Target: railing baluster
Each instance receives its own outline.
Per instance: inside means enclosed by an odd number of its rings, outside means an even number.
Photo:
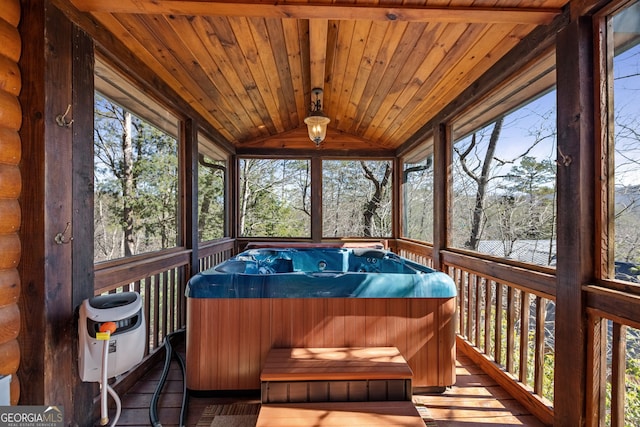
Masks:
[[[613,321],[612,348],[611,403],[611,427],[624,427],[624,408],[625,386],[626,356],[626,326]]]
[[[160,276],[161,275],[157,274],[153,276],[152,286],[153,290],[153,316],[152,320],[153,324],[153,338],[152,349],[159,348],[160,312],[160,297],[159,293],[160,287]]]
[[[491,323],[492,315],[491,317],[492,303],[492,287],[495,282],[488,280],[484,280],[485,286],[485,306],[484,310],[485,314],[484,339],[484,351],[486,355],[490,355],[491,349],[490,341],[491,331]]]
[[[166,271],[162,273],[161,284],[161,301],[162,307],[161,306],[162,323],[161,335],[163,340],[169,332],[168,327],[168,272]],[[158,342],[158,346],[161,344]]]
[[[607,353],[607,335],[609,320],[593,315],[589,315],[589,327],[587,337],[587,359],[588,367],[587,372],[592,372],[592,374],[586,378],[587,402],[587,412],[586,427],[597,427],[605,425],[606,405]]]
[[[458,284],[459,306],[459,332],[461,336],[468,336],[465,332],[466,325],[465,320],[465,297],[464,274],[460,269],[456,269],[456,283]]]
[[[151,347],[151,317],[151,280],[148,276],[147,278],[143,279],[144,303],[144,310],[146,322],[146,336],[145,355],[149,354]]]
[[[186,320],[183,320],[183,313],[186,309],[186,299],[184,293],[187,280],[186,273],[186,267],[181,266],[176,269],[176,278],[177,282],[176,285],[176,305],[175,316],[176,318],[175,329],[181,329],[186,324]]]
[[[515,314],[514,291],[513,287],[507,287],[507,328],[506,332],[507,336],[506,363],[506,370],[511,373],[515,372],[514,371],[514,345],[515,323]]]
[[[468,294],[467,299],[467,338],[471,341],[473,338],[473,308],[474,304],[473,285],[473,279],[475,276],[468,272],[465,272],[467,276],[466,286]]]
[[[546,307],[547,301],[543,298],[539,296],[536,296],[536,318],[535,341],[534,370],[534,392],[539,395],[543,396],[544,367],[545,345],[545,333],[546,311]]]
[[[495,343],[494,356],[495,360],[499,365],[503,365],[502,358],[502,351],[503,309],[503,293],[504,285],[496,282],[496,299],[495,330]]]
[[[520,342],[520,359],[519,363],[520,379],[523,384],[528,384],[528,366],[529,344],[529,338],[530,300],[530,294],[523,291],[521,293],[521,307],[520,314],[521,318]]]
[[[481,345],[480,341],[481,335],[481,330],[480,326],[482,325],[481,319],[482,314],[481,309],[483,302],[481,296],[481,291],[483,279],[474,274],[474,281],[475,303],[474,305],[475,309],[475,344],[478,349]]]
[[[167,333],[171,333],[176,330],[175,323],[176,301],[176,282],[177,269],[173,268],[170,272],[168,279],[168,305],[167,309],[168,317],[168,326]]]

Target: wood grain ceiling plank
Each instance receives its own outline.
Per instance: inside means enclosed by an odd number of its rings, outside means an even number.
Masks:
[[[379,78],[384,75],[393,55],[401,41],[404,33],[408,25],[406,22],[399,22],[388,26],[384,39],[379,49],[376,54],[374,63],[371,74],[374,78],[369,78],[359,101],[353,123],[348,131],[352,133],[357,134],[356,130],[359,128],[371,101],[375,97],[378,90]]]
[[[344,126],[342,122],[346,120],[350,123],[345,126],[350,126],[351,119],[347,114],[348,107],[353,94],[354,89],[358,84],[357,79],[360,72],[360,67],[363,62],[370,33],[372,27],[372,23],[368,21],[355,21],[355,25],[350,45],[350,50],[347,62],[350,65],[346,68],[342,82],[342,88],[339,93],[339,97],[337,100],[337,104],[340,108],[328,110],[334,118],[334,127],[340,129]]]
[[[339,125],[339,119],[337,113],[343,109],[340,103],[340,97],[343,87],[354,83],[347,78],[347,71],[350,65],[349,60],[355,25],[355,21],[344,21],[338,22],[334,21],[330,24],[337,27],[335,43],[332,47],[333,48],[332,61],[329,65],[329,78],[327,82],[327,95],[325,99],[324,109],[326,114],[333,119],[329,126],[336,127]]]
[[[246,59],[246,63],[250,72],[256,87],[266,107],[266,111],[269,115],[275,127],[275,133],[280,133],[287,130],[280,115],[277,96],[273,92],[270,82],[270,75],[265,73],[265,68],[261,62],[260,51],[254,39],[254,31],[252,22],[246,18],[230,18],[229,22],[234,33],[239,47]]]
[[[277,133],[276,126],[270,114],[263,98],[259,87],[257,86],[251,71],[247,58],[239,47],[239,43],[232,27],[228,19],[221,17],[204,17],[197,23],[203,27],[200,31],[207,33],[212,44],[213,51],[223,62],[223,57],[227,58],[237,77],[240,81],[243,87],[238,89],[239,93],[243,91],[251,100],[256,113],[259,117],[258,121],[265,127],[265,131],[269,134],[273,134]]]
[[[490,48],[490,51],[481,57],[481,61],[474,67],[473,71],[467,76],[462,76],[458,81],[458,85],[464,85],[469,86],[497,62],[496,58],[500,58],[505,55],[527,35],[531,32],[532,28],[530,26],[518,25],[512,31],[505,35],[504,39]],[[454,90],[444,95],[445,96],[435,103],[436,106],[447,105],[449,97],[459,95],[461,92],[460,88],[454,86]]]
[[[171,26],[176,36],[182,40],[186,50],[188,50],[193,58],[194,67],[201,69],[208,79],[208,81],[199,73],[201,80],[200,85],[204,90],[208,86],[215,87],[224,101],[224,108],[231,112],[233,117],[237,123],[236,127],[245,131],[238,139],[242,140],[260,136],[258,128],[261,123],[254,108],[251,112],[253,105],[246,95],[244,88],[232,68],[227,61],[218,62],[212,55],[216,55],[207,36],[196,31],[195,26],[197,22],[203,20],[197,16],[192,19],[182,16],[172,16],[167,19],[167,23]]]
[[[367,38],[364,44],[365,48],[360,62],[357,68],[357,73],[352,85],[349,101],[341,106],[345,110],[338,128],[342,131],[347,131],[353,126],[356,119],[357,111],[367,84],[375,65],[375,60],[378,51],[384,42],[386,32],[391,24],[382,22],[372,22]]]
[[[242,122],[238,114],[220,91],[217,85],[210,83],[209,78],[196,59],[192,55],[186,44],[193,44],[193,40],[183,40],[175,34],[167,21],[168,17],[158,15],[134,16],[141,26],[147,29],[149,38],[156,39],[150,45],[162,46],[163,56],[167,65],[171,66],[181,82],[191,91],[196,94],[196,98],[225,126],[226,130],[234,136],[233,140],[241,140],[244,134]]]
[[[398,78],[401,78],[402,73],[412,68],[417,68],[416,60],[418,52],[416,51],[417,43],[421,38],[427,27],[427,24],[421,23],[410,23],[407,28],[397,48],[394,52],[390,60],[390,64],[387,68],[385,74],[380,77],[376,95],[369,104],[365,115],[356,133],[369,138],[380,124],[375,120],[381,106],[386,98],[393,95],[391,90]]]
[[[273,19],[264,20],[267,25],[267,37],[265,48],[270,48],[272,52],[277,73],[273,76],[278,77],[279,87],[277,94],[281,102],[281,106],[280,111],[286,120],[287,124],[287,129],[293,129],[301,124],[304,117],[300,118],[296,107],[296,94],[294,89],[293,78],[289,62],[289,53],[282,23],[285,20]]]
[[[440,41],[446,29],[463,31],[464,26],[458,25],[453,28],[445,24],[437,23],[428,27],[416,47],[415,52],[411,57],[411,63],[406,67],[404,76],[396,81],[390,92],[395,96],[388,96],[379,110],[379,114],[376,118],[380,123],[374,131],[368,138],[375,140],[380,139],[387,127],[397,120],[402,120],[402,116],[408,114],[405,108],[408,102],[427,81],[438,64],[446,54]],[[412,69],[412,75],[408,74]]]
[[[282,31],[274,30],[274,36],[278,40],[271,40],[267,23],[277,25],[282,21],[272,19],[250,18],[248,20],[258,52],[258,61],[262,66],[264,74],[267,78],[268,86],[261,89],[266,96],[272,96],[277,109],[269,111],[271,115],[278,115],[285,131],[293,128],[290,116],[288,112],[291,105],[296,105],[291,94],[293,88],[285,81],[290,78],[288,71],[282,72],[280,68],[285,66],[288,70],[288,59],[286,53],[286,47],[282,35]]]
[[[195,95],[188,91],[185,91],[182,83],[178,80],[176,75],[166,68],[164,64],[160,62],[160,58],[157,57],[148,50],[151,45],[144,45],[136,35],[130,31],[130,26],[124,24],[120,19],[113,15],[104,13],[94,13],[95,19],[111,31],[115,37],[128,47],[135,56],[145,63],[171,88],[182,95],[186,102],[190,104],[193,108],[211,123],[215,128],[219,129],[222,136],[228,140],[233,140],[232,135],[223,128],[222,123],[212,116],[208,110],[198,101]]]
[[[440,111],[449,101],[458,95],[478,78],[533,29],[529,26],[501,26],[489,26],[485,35],[478,38],[471,52],[466,54],[456,66],[451,68],[448,81],[438,85],[438,90],[425,99],[436,111]],[[415,113],[406,119],[407,127],[413,130],[411,134],[424,124],[424,120]],[[404,141],[409,136],[403,135]],[[392,130],[389,131],[392,136]]]
[[[441,25],[442,30],[446,32],[443,40],[438,40],[434,45],[435,48],[428,51],[422,65],[417,71],[411,82],[418,84],[409,84],[405,85],[393,106],[386,116],[378,116],[381,123],[375,130],[374,134],[367,136],[370,138],[381,139],[391,126],[399,127],[400,122],[405,127],[406,116],[412,112],[410,108],[406,108],[409,103],[414,97],[419,89],[428,81],[429,77],[455,44],[450,43],[455,39],[456,35],[462,36],[463,32],[468,27],[461,25]],[[457,6],[471,6],[481,2],[475,0],[464,0],[464,3],[456,3]],[[431,117],[435,112],[433,108],[426,109],[421,107],[423,117]],[[486,6],[495,6],[497,2],[493,1],[490,3],[484,2],[480,5]],[[438,34],[442,36],[443,32],[441,30]]]
[[[291,19],[282,20],[285,41],[288,55],[289,66],[293,88],[295,105],[300,125],[308,112],[307,94],[306,88],[308,88],[309,75],[307,69],[307,64],[309,64],[308,35],[308,21],[303,21]]]
[[[138,14],[169,14],[222,16],[287,18],[306,19],[353,20],[357,19],[370,20],[416,22],[500,23],[547,24],[562,11],[558,8],[514,7],[462,7],[452,6],[432,7],[396,5],[392,6],[355,4],[349,5],[303,3],[279,3],[273,4],[235,1],[231,2],[217,1],[159,0],[112,0],[108,2],[101,0],[70,0],[73,5],[82,11],[89,12],[133,13]]]
[[[454,31],[445,31],[440,41],[442,49],[444,54],[433,72],[407,104],[405,113],[399,116],[380,138],[383,141],[390,141],[398,137],[393,134],[403,135],[412,132],[416,120],[426,122],[438,112],[429,101],[429,97],[436,97],[442,87],[446,85],[451,77],[451,72],[473,46],[476,40],[488,30],[488,25],[457,25],[449,26]],[[414,113],[417,109],[419,113]],[[459,31],[462,27],[463,31]]]
[[[325,19],[311,19],[309,22],[309,40],[310,62],[310,82],[311,88],[319,88],[324,90],[327,51],[328,21]]]
[[[407,116],[414,113],[415,103],[409,101],[413,101],[418,89],[423,89],[409,85],[404,88],[402,96],[398,97],[396,106],[401,113],[400,117],[392,112],[388,116],[383,119],[383,125],[377,130],[381,131],[371,137],[378,138],[396,142],[398,137],[403,138],[407,138],[409,134],[413,134],[413,125],[409,124],[409,120]],[[434,67],[429,63],[440,64],[444,57],[439,50],[435,49],[430,52],[423,65],[427,65],[427,69],[421,69],[418,81],[427,82],[430,80],[429,86],[434,86],[433,80],[440,80],[428,77],[433,73]],[[432,103],[428,103],[428,110],[424,107],[420,108],[422,114],[416,116],[421,120],[428,121],[439,109]],[[389,136],[391,130],[400,129],[400,122],[405,132],[401,135]],[[497,2],[487,3],[483,3],[484,6],[500,6],[500,0]],[[471,0],[465,5],[469,6],[479,2],[475,0]],[[463,36],[463,32],[459,32],[459,37]],[[448,33],[451,25],[449,25],[447,31]],[[457,28],[462,29],[462,25]]]
[[[192,19],[184,18],[191,22],[193,29],[198,36],[212,61],[218,69],[219,73],[225,78],[238,101],[246,113],[251,122],[252,129],[249,130],[250,135],[255,138],[268,135],[269,132],[262,113],[265,109],[258,109],[255,102],[255,97],[250,96],[252,92],[246,90],[246,85],[234,68],[234,64],[227,54],[210,21],[205,17],[195,17]]]

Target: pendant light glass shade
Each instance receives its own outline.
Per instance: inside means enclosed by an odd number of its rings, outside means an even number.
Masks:
[[[309,137],[316,145],[320,145],[326,136],[327,126],[330,121],[330,119],[322,115],[313,115],[313,114],[303,120],[307,124]]]
[[[305,124],[307,124],[309,137],[318,147],[326,137],[327,126],[330,121],[330,119],[323,114],[320,96],[323,92],[321,88],[315,88],[311,91],[316,97],[315,101],[311,101],[311,111],[309,116],[304,119]]]

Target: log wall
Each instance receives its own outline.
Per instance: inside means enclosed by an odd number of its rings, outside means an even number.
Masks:
[[[210,299],[188,298],[187,303],[187,387],[193,390],[231,390],[258,389],[260,385],[259,375],[270,348],[307,347],[365,347],[396,346],[413,370],[413,387],[443,387],[455,383],[455,298],[387,299],[348,298],[270,299]]]
[[[20,364],[20,349],[17,339],[20,328],[20,311],[17,304],[20,293],[20,279],[17,268],[21,255],[21,243],[18,233],[21,223],[21,210],[18,198],[21,192],[21,173],[19,167],[21,156],[21,140],[18,132],[22,122],[22,112],[18,97],[21,90],[21,76],[18,64],[21,53],[21,39],[17,28],[20,18],[20,0],[3,0],[0,9],[0,372],[1,376],[11,375],[11,404],[17,404],[20,396],[20,384],[16,373]]]

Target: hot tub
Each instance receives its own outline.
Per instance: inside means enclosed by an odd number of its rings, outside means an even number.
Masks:
[[[401,257],[387,250],[371,248],[318,247],[262,247],[247,250],[210,269],[195,275],[187,285],[187,387],[192,390],[231,390],[256,389],[260,387],[259,375],[264,359],[271,348],[294,347],[350,347],[389,346],[398,347],[414,372],[413,385],[420,388],[442,388],[455,383],[455,284],[449,276]]]

